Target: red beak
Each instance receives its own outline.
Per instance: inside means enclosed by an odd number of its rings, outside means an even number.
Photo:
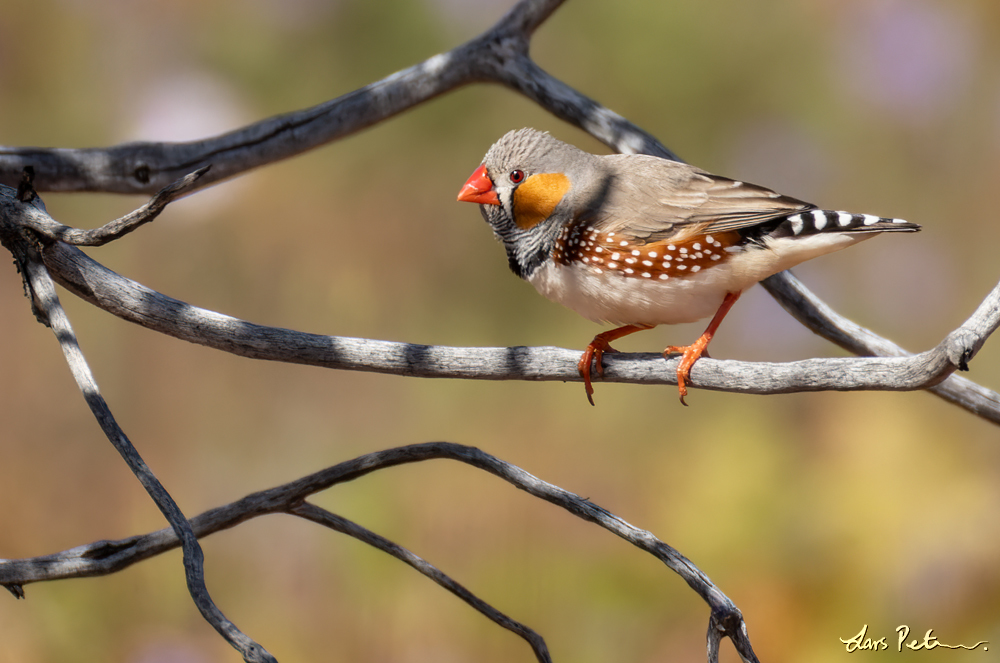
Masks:
[[[499,205],[500,202],[492,181],[487,174],[485,165],[482,165],[476,169],[459,192],[457,199],[459,201],[495,205]]]

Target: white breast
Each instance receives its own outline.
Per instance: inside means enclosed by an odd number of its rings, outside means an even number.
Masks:
[[[826,233],[805,237],[766,239],[766,247],[748,246],[730,248],[727,259],[697,273],[670,277],[663,281],[655,275],[644,277],[642,273],[626,274],[620,271],[603,270],[577,262],[567,265],[548,260],[527,279],[542,295],[571,309],[590,320],[621,325],[632,324],[658,325],[693,322],[709,317],[717,311],[727,293],[742,291],[769,276],[814,257],[835,251],[873,236],[875,233]]]

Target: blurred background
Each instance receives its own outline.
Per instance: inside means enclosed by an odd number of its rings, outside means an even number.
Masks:
[[[65,294],[63,299],[106,398],[131,439],[189,516],[372,450],[436,439],[474,445],[592,500],[681,550],[743,610],[762,661],[842,661],[847,655],[841,642],[862,630],[891,644],[878,660],[917,656],[958,661],[983,656],[965,651],[894,652],[898,624],[953,644],[1000,640],[1000,429],[925,393],[825,393],[763,397],[694,391],[683,409],[673,388],[597,384],[597,407],[589,407],[580,384],[422,380],[255,362],[174,340],[120,321]],[[570,0],[535,35],[532,53],[543,68],[650,131],[692,164],[830,207],[904,218],[925,226],[918,235],[883,237],[795,269],[797,275],[840,312],[915,352],[931,348],[970,314],[999,278],[996,193],[1000,179],[1000,5],[993,0],[758,0],[742,2]],[[152,225],[90,256],[169,296],[259,323],[319,333],[459,346],[550,345],[582,349],[601,328],[546,300],[509,273],[503,252],[473,206],[455,204],[455,194],[492,142],[509,129],[530,125],[597,152],[604,146],[503,88],[481,84],[452,93],[346,140],[246,175],[176,203]],[[192,140],[336,97],[475,37],[514,4],[509,0],[43,0],[5,5],[0,24],[0,145],[88,147],[138,140]],[[666,567],[609,534],[464,465],[437,462],[389,470],[321,494],[316,502],[408,547],[547,639],[555,661],[703,661],[708,607]],[[208,585],[226,615],[283,661],[533,661],[529,647],[394,559],[304,521],[274,515],[204,539]],[[27,557],[162,528],[161,517],[94,423],[49,332],[33,320],[13,266],[0,268],[3,425],[0,441],[0,557]],[[178,551],[108,577],[27,586],[25,602],[0,592],[0,663],[113,661],[144,663],[235,661],[239,658],[203,621],[186,594]],[[805,330],[756,287],[735,307],[712,346],[715,357],[777,362],[843,353]],[[48,194],[44,198],[54,217],[72,226],[95,227],[142,204],[140,197]],[[701,323],[646,332],[621,341],[622,350],[654,351],[697,338]],[[969,378],[1000,389],[1000,352],[996,338],[973,361]],[[738,660],[727,641],[722,660]]]

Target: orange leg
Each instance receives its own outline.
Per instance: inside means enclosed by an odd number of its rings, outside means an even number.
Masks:
[[[654,325],[628,325],[596,335],[585,350],[578,364],[578,370],[584,381],[588,400],[592,406],[594,405],[593,396],[594,390],[591,383],[591,363],[596,359],[597,374],[603,378],[602,360],[604,352],[617,352],[609,345],[613,341],[635,332],[652,329]]]
[[[677,380],[681,403],[686,406],[685,398],[687,394],[686,381],[689,377],[689,373],[695,362],[702,356],[708,356],[707,347],[721,322],[740,296],[742,292],[729,292],[725,297],[720,307],[702,336],[689,346],[669,346],[664,351],[664,357],[673,354],[681,354],[682,357],[677,369]]]

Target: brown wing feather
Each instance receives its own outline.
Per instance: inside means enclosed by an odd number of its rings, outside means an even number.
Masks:
[[[607,170],[602,204],[588,214],[587,221],[605,232],[615,232],[645,243],[671,238],[683,239],[694,234],[731,231],[758,225],[800,210],[815,209],[815,205],[777,193],[767,188],[713,175],[689,165],[641,155],[609,155],[600,159]],[[627,176],[618,174],[627,168]]]

